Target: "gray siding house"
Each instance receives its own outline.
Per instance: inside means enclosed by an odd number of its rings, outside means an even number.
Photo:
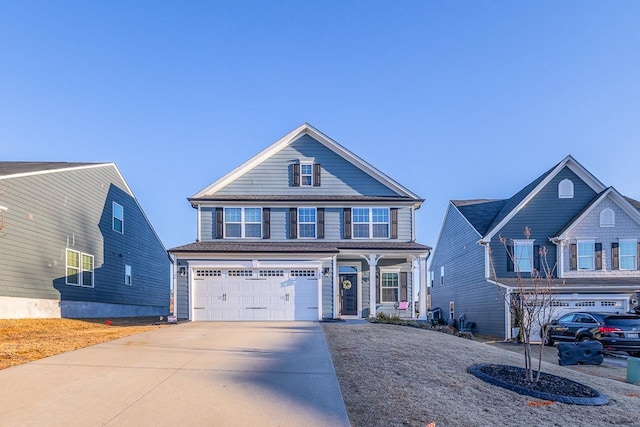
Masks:
[[[453,200],[449,204],[429,269],[431,311],[440,313],[449,321],[474,322],[478,333],[511,339],[513,322],[509,296],[516,289],[518,273],[525,283],[536,272],[540,272],[546,260],[553,271],[552,287],[555,295],[551,310],[555,316],[578,310],[625,312],[637,303],[640,286],[640,203],[622,195],[612,187],[604,185],[572,157],[568,156],[510,198],[502,199]],[[528,238],[524,234],[525,226],[532,232]],[[507,247],[499,240],[506,239]]]
[[[171,277],[170,272],[171,259],[115,164],[109,163],[0,162],[0,222],[3,226],[0,238],[0,318],[64,317],[68,318],[167,315],[169,311]]]
[[[234,320],[320,320],[324,318],[359,318],[374,316],[379,312],[396,313],[395,305],[402,301],[410,302],[409,309],[397,314],[409,317],[415,315],[414,298],[421,273],[426,283],[426,260],[431,249],[415,241],[415,211],[420,208],[423,200],[310,125],[303,124],[240,166],[188,199],[197,212],[197,241],[168,251],[175,257],[176,277],[174,298],[177,318],[199,321]],[[427,313],[424,300],[422,314]]]

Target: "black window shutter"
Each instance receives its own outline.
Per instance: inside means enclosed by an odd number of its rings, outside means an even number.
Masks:
[[[317,208],[316,213],[317,211],[317,238],[320,239],[324,239],[324,235],[325,221],[324,222],[325,214],[325,209],[323,208]]]
[[[263,208],[262,213],[263,228],[262,232],[263,236],[262,235],[263,239],[270,239],[270,208]]]
[[[611,244],[611,248],[612,266],[612,270],[618,270],[619,268],[619,243],[616,242]]]
[[[344,208],[343,215],[343,226],[344,230],[343,235],[344,233],[344,239],[351,239],[351,208]]]
[[[223,237],[223,208],[219,207],[215,209],[215,238],[218,239],[222,239]]]
[[[540,245],[533,245],[533,267],[536,271],[540,272]]]
[[[391,208],[390,211],[390,238],[393,239],[397,239],[398,237],[398,209],[396,208]]]
[[[507,272],[514,272],[513,247],[511,246],[507,246]]]
[[[292,165],[292,186],[296,187],[300,186],[301,177],[300,176],[300,165],[299,163],[295,163],[293,164]]]
[[[602,251],[602,243],[595,243],[595,258],[596,256],[595,263],[595,269],[598,270],[602,270],[603,266]]]
[[[408,276],[407,272],[400,272],[400,297],[399,301],[408,301]]]
[[[379,272],[377,270],[376,273],[376,304],[380,304],[381,284],[381,276]]]
[[[289,238],[292,239],[297,239],[297,208],[290,208],[289,219],[289,228],[290,226],[289,234]]]
[[[321,186],[321,168],[319,163],[315,163],[313,166],[313,186]]]
[[[577,270],[577,245],[575,244],[570,244],[570,270]]]

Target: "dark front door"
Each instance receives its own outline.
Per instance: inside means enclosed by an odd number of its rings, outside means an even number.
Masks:
[[[341,298],[341,315],[357,315],[357,274],[350,273],[350,274],[339,274]]]

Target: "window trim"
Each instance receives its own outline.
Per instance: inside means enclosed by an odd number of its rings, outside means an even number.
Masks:
[[[576,249],[577,271],[595,271],[595,259],[596,255],[595,244],[595,240],[591,239],[585,239],[581,240],[577,240],[576,245]],[[581,244],[590,244],[591,250],[592,251],[591,256],[591,268],[582,268],[580,261],[582,259],[587,259],[590,255],[582,255],[580,250]]]
[[[618,244],[619,242],[618,251],[618,256],[619,270],[628,271],[633,271],[637,270],[637,263],[638,253],[637,249],[638,243],[637,239],[626,239],[620,238]],[[631,255],[623,255],[622,247],[623,243],[631,244],[632,248],[634,249],[634,253]],[[632,258],[633,262],[633,268],[623,268],[623,258]]]
[[[351,237],[354,239],[390,239],[391,229],[391,208],[387,207],[353,207],[351,210]],[[374,222],[373,209],[377,209],[386,211],[387,222]],[[374,236],[374,225],[386,224],[386,236],[382,237]],[[356,225],[362,225],[367,223],[368,227],[368,236],[356,236],[355,229]],[[355,213],[357,209],[363,210],[367,210],[368,214],[368,218],[367,222],[357,221]]]
[[[124,279],[124,284],[128,286],[132,286],[132,266],[128,264],[125,264]]]
[[[65,285],[76,286],[87,288],[93,288],[95,284],[95,258],[93,255],[81,252],[70,248],[66,248],[65,255]],[[77,267],[69,265],[69,253],[71,252],[77,254],[78,265]],[[76,269],[77,282],[69,282],[69,269]],[[91,259],[91,269],[85,269],[84,258],[86,257]],[[91,284],[84,284],[85,272],[90,272]]]
[[[118,203],[114,201],[112,203],[112,227],[113,231],[115,231],[121,234],[124,234],[124,207]],[[119,210],[121,211],[121,216],[116,215],[116,206],[120,208]],[[116,229],[116,221],[119,221],[121,230]]]
[[[263,235],[263,208],[251,206],[246,207],[228,206],[223,208],[223,239],[262,239]],[[258,222],[246,222],[245,209],[253,209],[258,210],[260,214]],[[227,209],[240,209],[240,222],[227,222]],[[227,229],[227,224],[240,224],[240,236],[228,236]],[[246,227],[248,224],[253,225],[259,225],[259,236],[246,236]]]
[[[514,271],[521,273],[529,273],[533,272],[534,268],[534,239],[514,239],[513,242],[513,253]],[[531,267],[527,270],[522,269],[520,265],[520,261],[525,259],[525,257],[518,257],[518,252],[517,247],[530,247],[529,267]]]
[[[384,304],[395,303],[400,301],[400,270],[394,270],[380,269],[380,303]],[[385,300],[383,297],[384,293],[383,292],[384,289],[396,289],[396,300]],[[394,286],[384,286],[384,281],[385,275],[395,275],[396,285]]]
[[[317,208],[313,207],[297,207],[297,239],[317,239],[318,223]],[[312,222],[303,222],[301,219],[301,210],[305,209],[313,211],[314,221]],[[307,236],[303,236],[301,232],[301,225],[308,225],[313,223],[313,236],[311,237]]]
[[[313,187],[314,183],[314,161],[302,161],[299,163],[300,167],[300,187]],[[305,166],[307,166],[311,169],[309,173],[304,173]],[[305,177],[309,177],[309,182],[307,185],[305,182]]]

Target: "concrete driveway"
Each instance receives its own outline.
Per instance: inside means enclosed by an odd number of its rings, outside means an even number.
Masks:
[[[123,338],[0,371],[0,423],[4,426],[191,426],[349,426],[349,421],[334,369],[320,324],[313,322],[186,323]]]

